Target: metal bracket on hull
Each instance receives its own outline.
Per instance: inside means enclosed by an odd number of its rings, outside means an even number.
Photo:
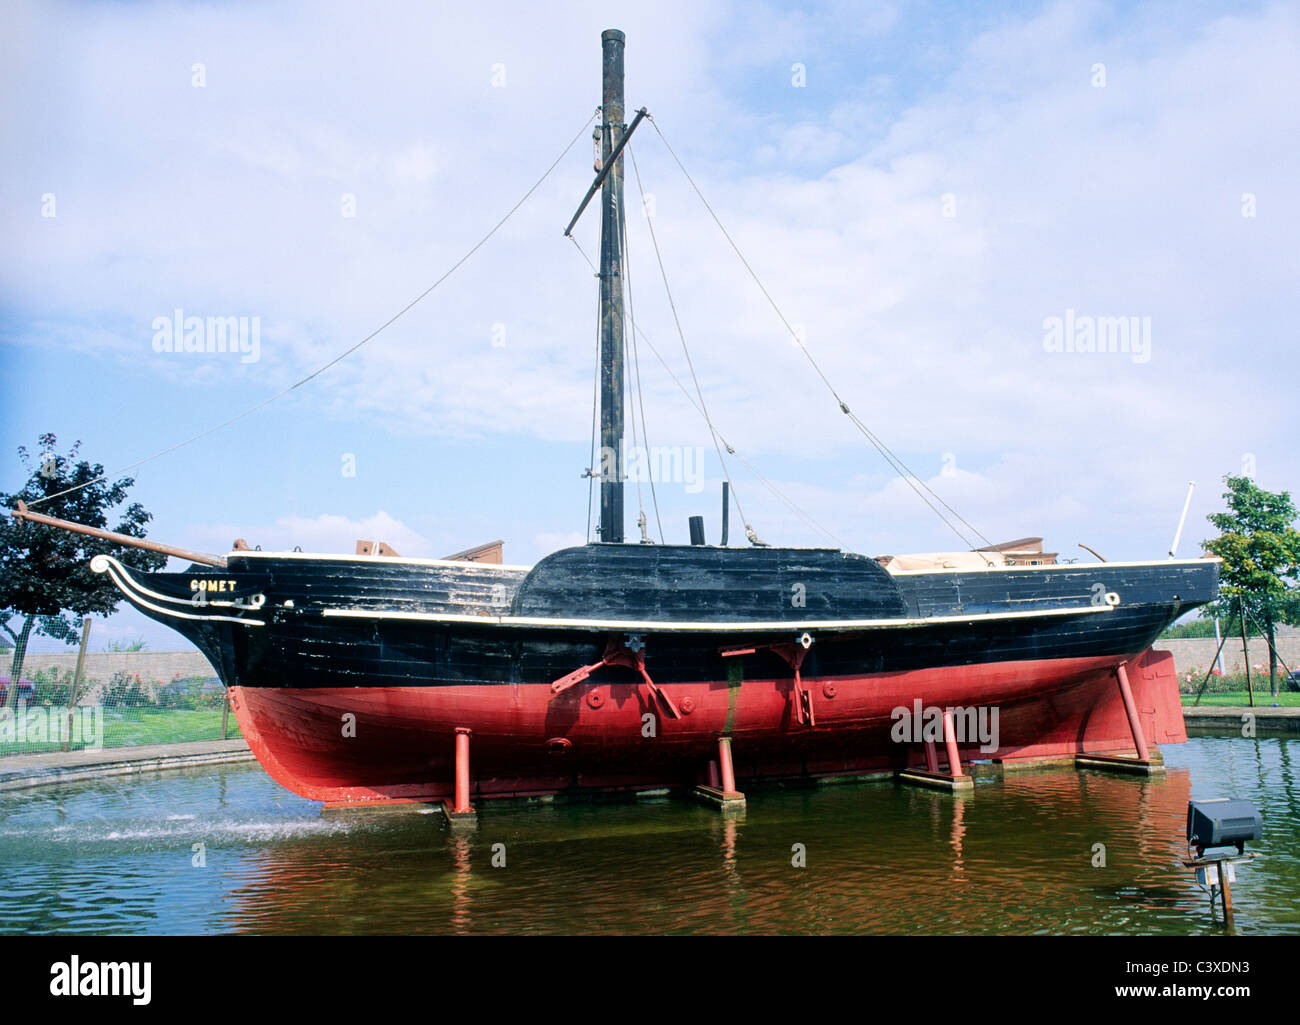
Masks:
[[[793,642],[787,643],[777,643],[739,648],[723,648],[718,650],[722,657],[731,657],[755,653],[760,650],[770,651],[784,659],[793,671],[794,676],[791,694],[793,699],[797,723],[811,728],[817,726],[811,691],[804,688],[801,675],[801,665],[813,642],[813,637],[806,631]]]
[[[554,681],[551,685],[552,698],[585,680],[596,670],[605,666],[619,666],[637,671],[654,699],[671,719],[681,719],[681,713],[670,697],[653,682],[646,669],[644,643],[640,638],[629,637],[622,641],[612,636],[608,639],[606,650],[601,660],[588,666],[582,667]]]

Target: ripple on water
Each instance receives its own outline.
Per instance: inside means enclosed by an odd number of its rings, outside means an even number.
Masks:
[[[449,835],[437,814],[321,815],[320,806],[290,795],[250,764],[0,797],[0,932],[278,932],[1019,933],[1213,933],[1207,898],[1179,863],[1187,798],[1231,794],[1257,801],[1267,820],[1261,860],[1240,869],[1234,893],[1238,932],[1300,932],[1300,787],[1294,770],[1300,743],[1281,738],[1244,739],[1209,736],[1165,748],[1169,777],[1157,782],[1090,772],[1044,771],[984,783],[967,799],[885,783],[751,794],[745,818],[723,821],[710,809],[685,801],[486,809],[475,835]]]

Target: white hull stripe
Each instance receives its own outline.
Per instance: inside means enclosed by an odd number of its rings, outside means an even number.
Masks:
[[[117,560],[102,554],[94,557],[91,561],[91,569],[97,573],[107,572],[114,583],[133,603],[168,617],[200,621],[216,621],[236,623],[245,626],[265,626],[264,622],[259,620],[219,615],[199,615],[161,607],[143,596],[154,593],[136,585]],[[168,601],[176,601],[176,599],[163,596],[157,596]]]
[[[354,609],[325,609],[324,617],[440,623],[469,623],[507,627],[544,627],[620,631],[697,632],[727,633],[740,632],[812,631],[819,630],[841,631],[865,629],[916,628],[948,624],[958,624],[1044,617],[1085,615],[1111,612],[1111,605],[1102,605],[987,614],[862,620],[771,622],[691,622],[575,619],[423,613]]]
[[[103,556],[115,569],[116,573],[128,580],[131,591],[137,594],[147,595],[155,600],[185,607],[223,607],[255,611],[261,607],[264,602],[264,595],[256,595],[257,604],[243,605],[238,602],[210,598],[200,603],[193,602],[193,598],[181,598],[156,592],[144,586],[128,573],[118,561],[109,556]]]

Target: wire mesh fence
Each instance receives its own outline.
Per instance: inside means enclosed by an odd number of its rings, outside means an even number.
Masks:
[[[6,677],[0,684],[0,756],[229,739],[240,737],[238,725],[228,706],[226,690],[216,677],[177,677],[169,681],[147,680],[124,671],[115,672],[106,680],[84,679],[76,686],[73,671],[39,670],[19,682],[12,702],[7,692],[13,683]]]
[[[1248,680],[1245,671],[1222,674],[1195,666],[1179,671],[1179,689],[1185,703],[1192,703],[1199,697],[1199,704],[1247,704],[1253,695],[1255,702],[1274,703],[1287,707],[1300,706],[1300,675],[1279,669],[1271,682],[1266,664],[1253,667]]]

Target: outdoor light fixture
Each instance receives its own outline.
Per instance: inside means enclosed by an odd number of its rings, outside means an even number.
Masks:
[[[1262,833],[1262,815],[1252,802],[1239,799],[1215,798],[1189,802],[1186,833],[1190,857],[1182,864],[1195,870],[1197,883],[1209,891],[1212,905],[1216,895],[1221,895],[1226,926],[1232,922],[1232,905],[1229,884],[1235,880],[1235,862],[1256,857],[1245,853],[1245,844],[1259,839]],[[1206,856],[1206,849],[1235,847],[1235,853],[1219,853]]]
[[[1262,832],[1262,815],[1252,802],[1239,799],[1216,798],[1188,802],[1187,839],[1189,847],[1195,847],[1199,857],[1203,857],[1207,848],[1236,846],[1238,855],[1244,854],[1245,842],[1258,840]]]

